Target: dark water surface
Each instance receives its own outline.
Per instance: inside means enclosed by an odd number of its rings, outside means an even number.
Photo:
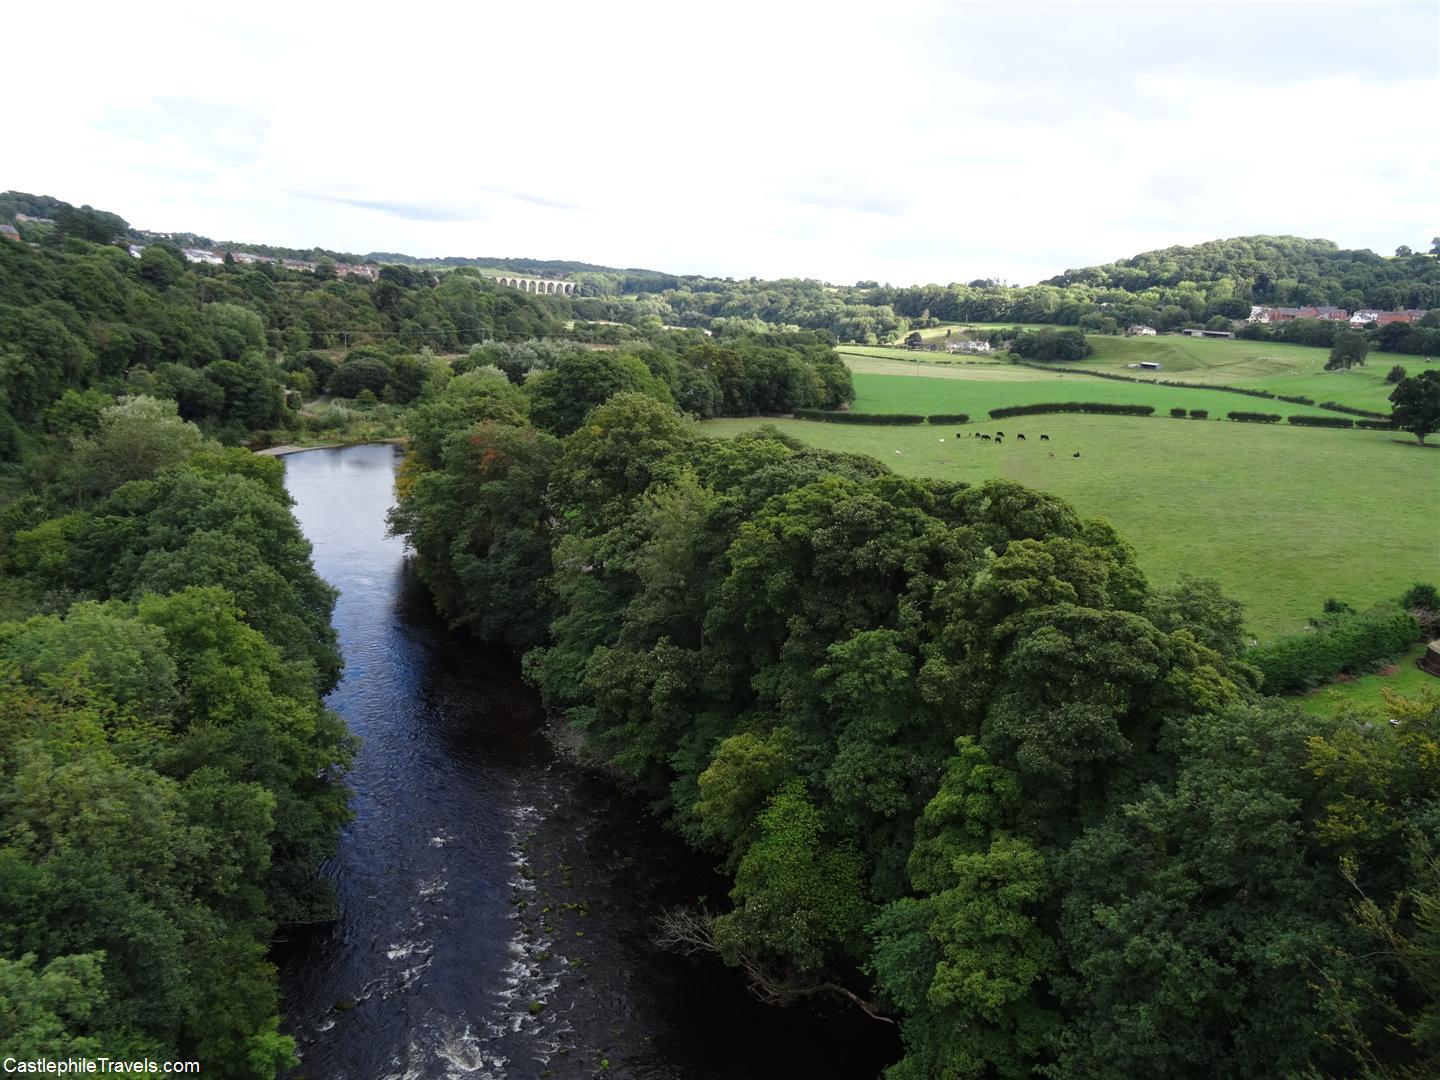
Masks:
[[[303,1057],[301,1075],[317,1080],[448,1077],[833,1078],[870,1078],[899,1053],[893,1030],[852,1010],[771,1009],[752,1000],[732,970],[662,954],[648,940],[658,910],[725,889],[706,867],[615,786],[556,757],[543,734],[543,713],[512,658],[448,631],[407,569],[402,541],[384,535],[398,453],[388,445],[305,452],[286,457],[286,482],[320,574],[341,591],[334,616],[347,669],[329,703],[363,740],[351,777],[354,816],[327,871],[337,883],[341,919],[287,947],[281,956],[285,1014]]]

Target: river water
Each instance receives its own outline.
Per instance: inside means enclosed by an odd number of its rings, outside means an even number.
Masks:
[[[315,1079],[621,1077],[715,1080],[873,1077],[899,1054],[894,1030],[846,1007],[773,1009],[755,1002],[730,968],[664,954],[649,942],[655,915],[668,905],[724,896],[724,883],[647,814],[642,802],[556,756],[545,737],[542,707],[512,658],[447,629],[407,567],[403,542],[384,535],[399,453],[388,445],[297,453],[286,458],[286,483],[320,575],[341,591],[334,618],[347,668],[328,703],[363,740],[351,777],[354,815],[326,872],[336,882],[341,918],[287,946],[280,955],[286,1029],[298,1039],[303,1076]]]

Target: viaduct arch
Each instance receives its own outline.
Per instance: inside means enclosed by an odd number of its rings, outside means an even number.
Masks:
[[[510,276],[492,276],[500,284],[527,292],[541,294],[573,294],[576,288],[576,283],[568,281]]]

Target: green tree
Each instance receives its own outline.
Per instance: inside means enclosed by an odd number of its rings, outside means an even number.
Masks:
[[[76,466],[81,485],[90,493],[106,493],[128,481],[147,478],[168,467],[179,465],[200,449],[203,441],[199,429],[179,417],[176,403],[145,396],[123,397],[101,413],[99,431],[91,438],[80,441],[75,448]]]
[[[1394,365],[1387,374],[1385,380],[1385,384],[1395,384],[1404,380],[1407,376],[1406,369],[1400,365]]]
[[[1401,380],[1388,398],[1392,403],[1391,419],[1398,427],[1415,435],[1419,445],[1424,445],[1425,437],[1440,429],[1440,370],[1427,370],[1419,375]]]
[[[1325,370],[1347,370],[1357,365],[1363,366],[1369,350],[1368,342],[1364,335],[1355,331],[1344,331],[1337,335],[1325,366]]]
[[[641,393],[667,404],[672,400],[669,391],[637,358],[601,351],[589,351],[559,356],[553,367],[527,378],[524,389],[531,403],[530,414],[536,425],[556,435],[565,435],[577,429],[590,410],[622,392]]]

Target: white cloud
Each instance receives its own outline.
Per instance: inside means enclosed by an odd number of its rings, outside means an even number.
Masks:
[[[1380,250],[1426,242],[1440,224],[1440,168],[1433,105],[1440,87],[1433,57],[1404,43],[1434,41],[1440,10],[1425,4],[1308,9],[1268,6],[734,4],[729,6],[552,4],[416,7],[407,21],[393,5],[250,4],[227,12],[185,4],[129,9],[61,3],[53,23],[72,27],[52,48],[12,49],[0,78],[7,100],[34,103],[10,114],[2,184],[114,209],[144,228],[189,228],[216,237],[365,251],[569,258],[689,272],[905,282],[997,276],[1023,282],[1149,248],[1250,232],[1292,232]],[[1381,19],[1388,34],[1387,67],[1358,54],[1353,29]]]

